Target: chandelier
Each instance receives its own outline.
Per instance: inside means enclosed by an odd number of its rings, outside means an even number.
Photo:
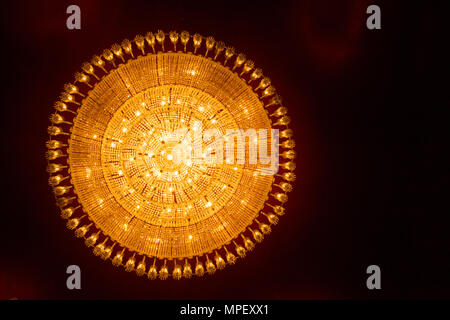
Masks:
[[[101,258],[140,276],[146,274],[149,279],[186,278],[211,274],[243,257],[268,234],[285,211],[283,206],[295,180],[295,157],[293,133],[289,127],[290,119],[270,79],[243,54],[215,39],[197,34],[158,31],[113,45],[83,64],[73,83],[67,84],[54,106],[56,110],[50,117],[51,124],[48,128],[47,154],[49,181],[67,227]]]

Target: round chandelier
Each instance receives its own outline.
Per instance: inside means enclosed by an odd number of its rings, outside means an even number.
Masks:
[[[253,62],[222,42],[196,34],[158,31],[113,45],[82,65],[81,72],[76,73],[74,82],[66,85],[54,107],[57,111],[50,116],[51,125],[48,129],[47,153],[49,181],[68,228],[74,231],[96,255],[140,276],[146,274],[149,279],[186,278],[211,274],[242,257],[267,235],[285,212],[284,206],[295,179],[294,142],[287,111],[271,82]]]

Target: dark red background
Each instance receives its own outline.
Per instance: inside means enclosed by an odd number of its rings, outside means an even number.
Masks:
[[[7,55],[2,61],[3,86],[1,115],[2,171],[0,298],[38,299],[302,299],[415,298],[449,298],[449,285],[446,211],[439,207],[433,197],[449,183],[437,168],[433,153],[443,147],[431,134],[445,134],[448,114],[438,115],[447,105],[439,96],[446,87],[428,72],[440,73],[438,42],[449,40],[440,35],[442,23],[433,13],[443,10],[437,3],[416,5],[409,1],[323,1],[220,2],[164,1],[11,1],[2,4],[2,49]],[[191,280],[150,281],[125,272],[97,258],[64,226],[47,183],[45,146],[48,117],[64,83],[71,81],[82,63],[113,43],[158,29],[197,32],[206,36],[211,35],[243,52],[264,70],[280,93],[292,116],[299,156],[295,188],[288,203],[288,212],[270,236],[243,260],[211,276]],[[380,265],[382,272],[382,291],[367,291],[365,269],[372,264]],[[377,3],[382,8],[382,30],[366,30],[366,6]],[[67,290],[65,268],[71,264],[80,265],[82,272],[82,291]],[[66,30],[66,6],[78,3],[82,13],[82,30]]]

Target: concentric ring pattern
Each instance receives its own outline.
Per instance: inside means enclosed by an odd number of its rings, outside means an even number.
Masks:
[[[158,31],[135,37],[133,42],[126,40],[103,51],[102,56],[94,56],[90,63],[84,63],[73,84],[66,84],[50,120],[47,159],[51,185],[68,227],[103,259],[111,259],[114,265],[124,265],[126,271],[135,270],[137,274],[160,279],[198,276],[221,269],[254,248],[254,242],[260,242],[284,212],[283,204],[287,201],[287,193],[292,190],[295,150],[287,112],[269,79],[242,54],[235,54],[234,49],[214,40],[195,34]],[[251,161],[253,155],[261,155],[264,144],[272,162]],[[268,174],[267,169],[279,164],[279,169]]]

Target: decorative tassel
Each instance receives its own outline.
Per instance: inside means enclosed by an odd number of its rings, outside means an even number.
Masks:
[[[164,260],[164,265],[160,268],[159,273],[159,277],[162,281],[163,280],[167,279],[169,274],[168,269],[166,264],[166,260]]]
[[[55,176],[51,176],[49,179],[49,183],[51,186],[55,186],[65,180],[69,179],[69,176],[64,177],[61,175],[57,175]]]
[[[91,228],[92,222],[91,224],[84,226],[80,227],[76,230],[75,231],[75,236],[78,238],[83,238],[89,230],[90,226]]]
[[[293,171],[294,169],[295,171],[296,165],[294,162],[287,162],[285,163],[280,164],[281,167],[287,170]],[[289,189],[289,191],[293,190],[291,189],[293,188]]]
[[[277,175],[277,176],[281,176],[284,180],[291,182],[295,181],[296,177],[297,176],[293,173],[291,172],[286,172],[281,175]]]
[[[264,89],[270,85],[271,83],[271,79],[267,77],[265,77],[260,81],[259,85],[253,90],[256,91],[262,89]]]
[[[270,101],[267,105],[266,103],[266,107],[269,107],[273,105],[281,105],[282,100],[280,96],[276,95],[272,98],[271,99]]]
[[[46,142],[46,145],[48,149],[57,149],[63,147],[68,145],[63,143],[57,140],[50,140]],[[52,164],[52,165],[57,166],[56,164]],[[59,171],[58,169],[57,171]],[[56,172],[55,170],[54,172]]]
[[[244,54],[240,53],[236,58],[234,66],[233,65],[232,71],[233,71],[237,68],[238,68],[245,62],[246,58],[246,56]]]
[[[206,46],[206,51],[204,55],[206,58],[207,56],[209,51],[214,48],[215,43],[215,39],[212,37],[207,37],[205,42]]]
[[[156,35],[156,39],[157,41],[161,46],[163,52],[165,51],[164,44],[165,37],[165,33],[161,30],[159,30]]]
[[[184,48],[184,52],[186,52],[186,50],[187,44],[190,38],[189,32],[185,31],[182,31],[180,35],[180,39],[182,44],[183,44]]]
[[[259,223],[261,222],[257,221],[259,227],[262,233],[266,235],[270,233],[271,231],[271,227],[268,225],[264,223]]]
[[[78,103],[72,95],[66,92],[62,92],[64,93],[61,93],[60,98],[62,101],[67,102],[73,103],[77,105],[80,105],[80,103]]]
[[[262,233],[257,230],[254,230],[250,228],[249,229],[252,233],[254,239],[259,243],[263,241],[264,237]]]
[[[46,155],[48,160],[54,160],[61,157],[65,157],[66,155],[59,149],[57,150],[48,150]]]
[[[286,194],[282,193],[278,193],[274,194],[270,194],[272,195],[279,201],[282,203],[283,203],[287,202],[288,198]]]
[[[133,52],[132,49],[132,45],[129,39],[124,39],[121,44],[122,47],[125,52],[133,58],[134,58]]]
[[[100,56],[96,55],[94,55],[91,60],[91,63],[96,66],[102,69],[104,71],[102,72],[108,73],[106,69],[104,67],[105,63]]]
[[[291,192],[293,188],[292,185],[286,182],[281,182],[275,186],[281,187],[279,188],[286,192]],[[294,163],[294,167],[295,169],[295,165]]]
[[[145,38],[141,35],[136,35],[134,39],[136,46],[140,51],[141,49],[142,55],[145,55]]]
[[[86,246],[90,247],[94,246],[98,239],[100,232],[99,230],[97,233],[93,234],[86,239],[85,242]]]
[[[113,257],[112,264],[115,266],[120,266],[122,264],[124,252],[125,251],[125,247],[121,252],[118,252],[114,258]]]
[[[276,215],[272,214],[265,214],[265,215],[270,223],[274,225],[275,225],[279,222],[279,218]]]
[[[232,265],[233,264],[235,264],[236,260],[237,259],[235,255],[227,250],[225,246],[226,255],[226,259],[228,263]]]
[[[154,34],[152,32],[148,32],[145,37],[145,38],[147,42],[151,47],[153,51],[153,53],[156,53],[155,48],[155,44],[156,42]]]
[[[255,65],[253,61],[251,60],[247,60],[244,64],[244,66],[242,72],[240,73],[240,77],[241,76],[249,72],[253,69]]]
[[[245,237],[242,233],[241,236],[244,242],[245,248],[249,251],[253,250],[254,246],[255,246],[253,242],[247,237]]]
[[[66,104],[60,101],[59,101],[55,103],[54,106],[55,109],[60,112],[68,111],[74,113],[73,111],[69,110]]]
[[[156,258],[154,258],[153,263],[150,267],[148,273],[147,272],[147,277],[151,280],[155,280],[157,278],[158,272],[155,264],[156,262]]]
[[[126,272],[130,272],[134,270],[136,260],[135,262],[135,252],[132,257],[129,258],[125,265],[125,270]]]
[[[92,87],[89,83],[90,77],[88,75],[78,72],[76,72],[75,75],[75,81],[77,82],[84,83],[88,85],[92,88]]]
[[[138,276],[143,276],[145,274],[146,270],[145,256],[144,255],[142,259],[136,268],[136,270],[135,271]]]
[[[169,34],[170,41],[171,41],[174,47],[174,52],[176,52],[177,51],[176,46],[179,38],[179,34],[177,32],[173,31],[172,30]]]
[[[76,86],[72,84],[68,83],[67,82],[64,86],[64,90],[70,94],[76,94],[83,97],[87,97],[85,95],[79,92],[79,88]]]
[[[285,209],[281,206],[273,206],[274,213],[275,213],[280,216],[284,215],[285,213]]]
[[[116,67],[116,65],[114,60],[114,56],[112,51],[108,49],[105,49],[102,54],[105,59],[106,60],[112,64],[115,69]]]
[[[73,123],[64,120],[64,118],[60,115],[56,113],[50,116],[50,121],[54,124],[69,124],[71,125]]]
[[[57,186],[59,187],[55,187],[53,190],[56,196],[60,196],[68,192],[71,188],[71,186]]]
[[[71,203],[72,203],[75,198],[75,197],[68,198],[66,197],[62,197],[64,198],[59,198],[57,199],[57,203],[59,207],[64,207]]]
[[[291,160],[296,158],[296,152],[293,150],[289,150],[284,152],[280,155],[285,159],[289,159]]]
[[[280,137],[283,138],[291,138],[293,136],[293,132],[292,129],[286,129],[280,132]]]
[[[86,62],[84,64],[83,62],[81,69],[82,67],[83,72],[93,75],[97,80],[101,80],[95,75],[93,66],[90,63]]]
[[[206,255],[206,270],[208,274],[212,274],[215,273],[216,269],[216,267],[213,262],[209,259],[208,255]]]
[[[249,83],[263,76],[263,74],[262,69],[258,68],[254,70],[250,76]]]
[[[113,243],[112,245],[106,248],[104,246],[100,254],[101,259],[106,260],[110,257],[112,253],[116,243]]]
[[[71,217],[75,211],[76,208],[70,207],[68,208],[67,208],[61,211],[61,216],[63,219],[67,219]]]
[[[224,42],[220,41],[218,43],[217,41],[215,48],[215,52],[214,61],[215,61],[220,53],[225,49],[225,45]]]
[[[185,262],[183,270],[183,276],[186,278],[191,278],[192,276],[192,269],[190,264],[186,258],[185,261]]]
[[[194,34],[193,38],[194,48],[194,53],[195,55],[198,49],[201,45],[202,40],[202,36],[198,34]]]
[[[281,143],[280,146],[284,148],[291,149],[295,147],[295,141],[292,139],[288,139],[290,140],[286,140]]]
[[[47,167],[47,172],[52,174],[63,170],[63,169],[67,168],[67,166],[63,166],[58,164],[50,163]],[[59,142],[58,140],[57,142]]]
[[[80,218],[74,218],[69,220],[68,220],[66,225],[68,229],[72,230],[76,228],[79,224],[80,222]]]
[[[196,258],[196,263],[195,272],[196,276],[200,276],[199,277],[203,275],[204,273],[204,268],[202,262],[197,259],[199,258]]]
[[[281,117],[282,116],[286,114],[287,112],[287,108],[283,107],[279,107],[275,112],[270,115],[271,116]]]
[[[48,181],[49,183],[49,185],[54,186],[58,185],[61,182],[67,179],[69,177],[64,177],[61,175],[57,175],[55,176],[51,176]]]
[[[93,251],[94,255],[99,256],[101,255],[105,247],[105,242],[106,244],[107,239],[105,239],[104,242],[101,243],[94,247]]]
[[[226,264],[223,258],[219,255],[217,251],[215,251],[215,262],[218,269],[223,269],[225,268]]]
[[[237,244],[233,241],[234,245],[235,243],[235,248],[236,252],[241,258],[245,257],[246,253],[246,252],[245,248]]]
[[[276,92],[275,88],[272,86],[267,87],[265,90],[264,90],[262,95],[261,98],[264,98],[275,94]]]
[[[224,65],[226,65],[227,61],[232,58],[235,53],[235,51],[233,47],[227,47],[225,50],[225,60],[223,64]]]
[[[175,259],[174,262],[174,268],[172,274],[173,279],[177,280],[181,279],[182,275],[182,271],[180,266],[177,263]]]
[[[125,60],[123,56],[123,52],[122,47],[118,44],[116,43],[112,45],[111,49],[115,56],[121,58],[122,62],[125,62]]]
[[[290,118],[289,116],[285,116],[281,118],[273,125],[288,125],[290,122]]]

